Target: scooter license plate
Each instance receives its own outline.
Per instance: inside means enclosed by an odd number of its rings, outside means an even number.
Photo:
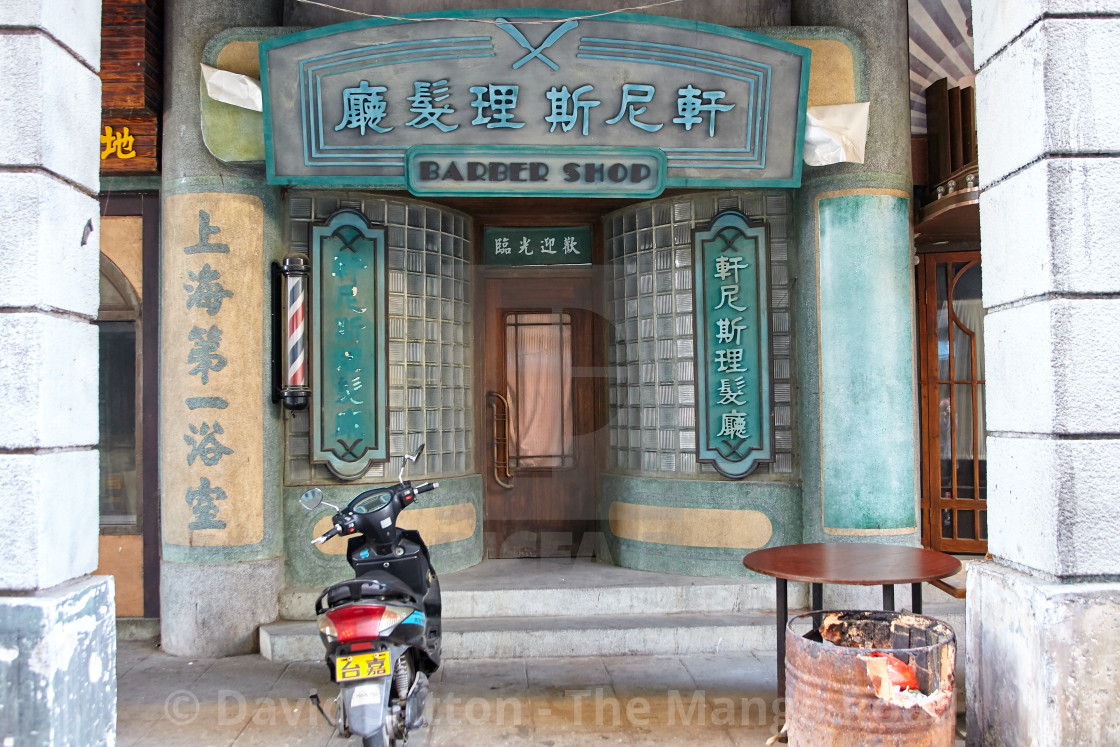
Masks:
[[[350,682],[381,677],[390,675],[391,670],[391,660],[389,651],[382,651],[345,656],[337,656],[335,663],[336,682]]]

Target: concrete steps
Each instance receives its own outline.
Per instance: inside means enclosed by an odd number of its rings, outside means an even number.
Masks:
[[[487,562],[470,569],[441,577],[444,628],[443,651],[446,658],[558,657],[578,655],[676,654],[750,650],[773,640],[774,585],[770,581],[700,578],[634,571],[584,560],[513,560]],[[281,621],[261,628],[261,653],[267,659],[295,661],[321,658],[323,650],[313,618],[313,604],[321,589],[289,589],[281,596]]]
[[[775,594],[773,581],[700,578],[636,571],[584,561],[530,560],[526,561],[488,561],[471,569],[441,577],[443,604],[443,655],[445,659],[524,658],[619,655],[675,655],[749,651],[773,656],[775,641]],[[324,651],[313,616],[313,603],[321,589],[288,589],[281,598],[282,621],[261,627],[260,649],[264,658],[276,661],[321,660]],[[927,614],[944,619],[963,633],[963,603],[941,594],[954,605],[927,598]],[[809,599],[803,584],[790,584],[790,607],[805,608]]]
[[[752,613],[695,613],[529,617],[473,618],[444,619],[443,656],[448,659],[516,658],[629,655],[668,655],[772,650],[774,643],[774,614]],[[324,651],[315,622],[306,621],[285,621],[261,627],[261,651],[264,658],[275,661],[297,661],[321,659]]]

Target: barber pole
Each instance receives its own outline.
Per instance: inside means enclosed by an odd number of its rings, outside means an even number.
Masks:
[[[284,309],[286,322],[284,368],[284,382],[282,396],[285,406],[294,410],[301,410],[308,406],[310,395],[307,378],[307,290],[310,264],[303,254],[290,254],[284,258],[281,270],[286,279],[286,290],[284,298]]]

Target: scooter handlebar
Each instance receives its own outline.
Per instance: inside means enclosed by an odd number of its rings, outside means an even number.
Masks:
[[[337,524],[321,536],[313,540],[312,539],[312,544],[321,544],[341,533],[341,527]]]
[[[438,488],[438,482],[428,482],[413,487],[413,494],[416,495],[433,490]]]

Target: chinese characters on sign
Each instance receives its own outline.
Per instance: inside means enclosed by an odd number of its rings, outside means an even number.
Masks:
[[[313,381],[316,391],[312,413],[312,461],[325,462],[335,475],[347,480],[361,476],[372,461],[387,459],[387,434],[386,295],[385,229],[373,228],[360,213],[345,209],[333,214],[326,223],[312,228],[311,261],[316,286],[314,296],[320,300],[317,334],[312,337]]]
[[[101,157],[102,161],[111,155],[121,159],[130,159],[135,157],[136,153],[134,149],[135,139],[130,133],[130,127],[122,127],[119,132],[109,125],[105,125],[100,140],[102,148]]]
[[[342,117],[333,130],[356,129],[364,137],[390,133],[394,128],[380,125],[390,115],[389,86],[373,85],[362,79],[359,85],[344,89],[341,95]],[[520,85],[487,83],[467,87],[474,97],[469,105],[477,111],[473,119],[464,118],[461,123],[493,129],[499,128],[520,129],[527,123],[516,119]],[[541,119],[549,125],[548,132],[555,132],[558,124],[562,133],[567,133],[580,124],[580,134],[585,137],[589,135],[590,110],[601,105],[601,100],[588,98],[594,91],[594,84],[573,84],[573,88],[553,86],[543,93],[549,104],[549,114]],[[460,127],[460,122],[454,122],[456,111],[450,104],[436,105],[451,97],[448,78],[437,81],[412,81],[414,94],[403,99],[412,105],[407,108],[418,115],[403,126],[421,129],[431,126],[446,134]],[[675,91],[675,115],[670,121],[690,132],[695,125],[706,124],[707,138],[715,138],[717,114],[734,109],[735,103],[718,103],[728,95],[724,90],[702,90],[689,83]],[[604,127],[617,125],[623,121],[645,133],[656,133],[666,125],[665,121],[654,122],[640,120],[654,101],[657,91],[654,84],[624,83],[618,95],[621,101],[617,114],[610,118],[604,117],[595,123]]]
[[[773,460],[770,385],[768,301],[768,257],[765,225],[734,211],[717,214],[706,231],[697,231],[694,238],[698,369],[700,374],[698,397],[699,429],[699,460],[712,463],[721,474],[738,479],[751,473],[759,463]]]
[[[485,228],[483,241],[484,263],[490,265],[524,266],[562,264],[589,264],[591,260],[591,229],[587,227],[552,228]]]
[[[226,368],[227,358],[219,352],[224,331],[213,322],[208,327],[192,326],[186,340],[188,351],[185,357],[189,376],[197,376],[203,387],[210,387],[212,376]],[[221,271],[206,263],[195,271],[188,271],[189,283],[183,285],[185,309],[204,312],[208,317],[218,317],[224,300],[233,298],[234,293],[221,285]],[[225,432],[217,418],[207,421],[203,413],[199,413],[199,423],[188,423],[189,432],[182,435],[187,448],[186,461],[188,466],[193,466],[197,460],[206,467],[214,467],[226,456],[234,454],[234,450],[220,441]],[[186,490],[185,500],[194,516],[187,527],[192,530],[224,529],[228,524],[219,517],[221,509],[217,502],[227,500],[226,490],[213,484],[207,476],[201,476],[197,487]],[[206,253],[229,254],[229,245],[210,241],[211,236],[221,232],[220,227],[211,225],[211,216],[206,210],[198,210],[198,243],[181,249],[184,255]],[[190,411],[201,409],[224,409],[228,403],[219,396],[184,401]],[[214,385],[220,387],[219,380],[215,376]]]
[[[255,545],[264,538],[264,376],[264,281],[261,270],[264,256],[264,204],[258,196],[230,193],[182,193],[164,198],[161,274],[160,437],[162,445],[160,471],[164,544],[169,548],[228,547]]]

